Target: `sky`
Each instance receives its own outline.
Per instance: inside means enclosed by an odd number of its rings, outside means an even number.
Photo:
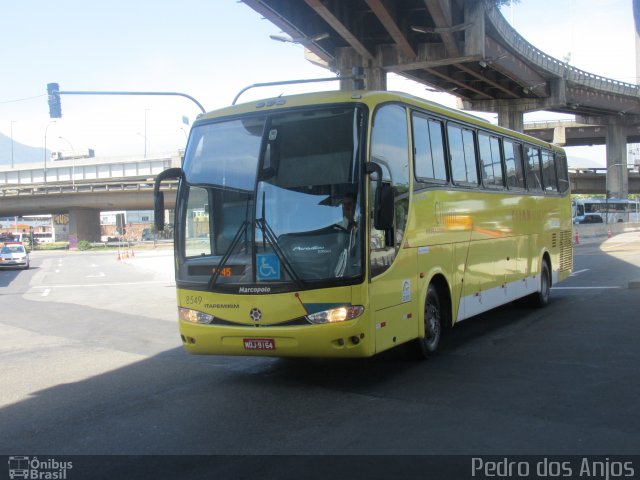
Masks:
[[[333,73],[305,61],[302,46],[270,40],[269,35],[281,33],[279,29],[243,3],[232,0],[114,0],[95,2],[84,0],[23,0],[3,3],[0,38],[0,132],[23,144],[53,150],[75,150],[94,149],[97,156],[160,154],[184,148],[189,127],[182,120],[186,116],[191,124],[200,111],[195,104],[181,97],[130,97],[62,95],[62,118],[52,122],[49,117],[46,90],[47,83],[59,83],[61,90],[87,90],[169,91],[186,93],[195,97],[208,111],[229,105],[240,89],[253,83],[302,78],[330,77]],[[546,53],[561,60],[569,57],[572,66],[603,76],[635,84],[635,38],[631,0],[522,0],[517,4],[503,9],[503,14],[529,42]],[[451,106],[456,106],[456,97],[432,92],[413,82],[390,74],[388,89],[404,91]],[[243,101],[286,93],[337,88],[334,82],[314,85],[251,90],[242,96]],[[587,166],[606,163],[604,147],[568,148],[569,160],[582,161]],[[525,120],[555,120],[559,115],[546,112],[525,115]],[[0,169],[9,163],[6,152],[0,152]]]

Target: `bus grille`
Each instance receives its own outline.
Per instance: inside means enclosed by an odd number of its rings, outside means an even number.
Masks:
[[[573,267],[572,244],[572,231],[560,231],[560,270],[565,271],[571,272]]]

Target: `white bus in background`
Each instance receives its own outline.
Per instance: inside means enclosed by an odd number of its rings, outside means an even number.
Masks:
[[[579,224],[602,223],[636,223],[640,222],[640,202],[636,200],[594,198],[592,199],[581,199],[572,201],[572,206],[573,224]]]
[[[54,229],[49,230],[51,231],[43,232],[34,232],[33,235],[34,240],[38,243],[51,243],[55,242],[55,233]]]
[[[33,239],[37,243],[52,243],[56,241],[56,231],[52,215],[47,214],[43,215],[26,215],[21,217],[20,220],[15,222],[13,231],[13,235],[20,238],[16,241],[29,242]]]

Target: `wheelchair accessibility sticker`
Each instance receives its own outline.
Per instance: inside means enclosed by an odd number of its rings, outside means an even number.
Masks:
[[[270,253],[268,254],[259,254],[256,256],[257,264],[257,278],[259,281],[274,280],[280,280],[280,264],[276,255]]]

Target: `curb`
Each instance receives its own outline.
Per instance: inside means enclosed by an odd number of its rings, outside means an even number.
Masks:
[[[628,286],[629,289],[640,289],[640,279],[636,279],[636,280],[629,281]]]

